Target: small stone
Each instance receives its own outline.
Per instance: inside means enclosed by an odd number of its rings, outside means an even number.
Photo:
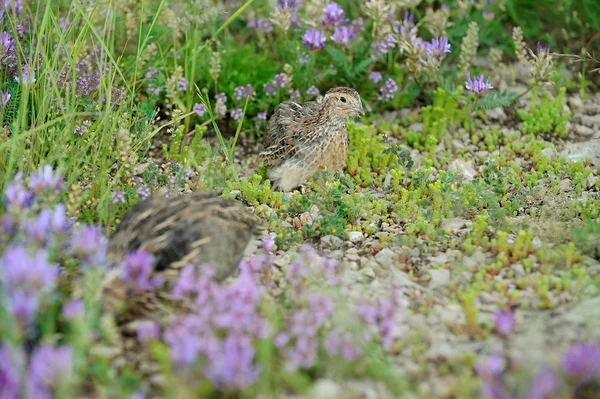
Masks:
[[[349,241],[355,244],[359,243],[363,241],[365,237],[363,233],[359,231],[351,231],[347,233]]]
[[[325,235],[327,236],[322,236],[320,242],[323,248],[332,249],[339,249],[343,247],[344,245],[344,241],[338,237],[337,236],[329,235]]]
[[[447,169],[449,172],[453,172],[459,174],[463,176],[465,180],[470,181],[474,179],[478,173],[473,167],[471,162],[466,162],[460,159],[456,159],[449,164]]]
[[[392,280],[395,286],[402,287],[411,287],[416,285],[416,283],[412,281],[409,275],[405,272],[397,269],[393,269],[392,276]]]
[[[431,279],[429,283],[429,288],[432,289],[442,288],[448,285],[450,281],[450,271],[446,269],[433,269],[429,271]]]
[[[526,274],[525,270],[523,265],[519,263],[516,263],[512,265],[511,264],[510,269],[514,272],[515,276],[516,277],[524,277]]]
[[[455,218],[449,219],[442,221],[441,226],[442,230],[452,233],[456,234],[459,230],[466,226],[466,224],[467,220],[463,218],[457,218],[459,217]]]
[[[560,156],[564,156],[567,161],[585,161],[588,157],[594,166],[600,165],[600,139],[594,139],[588,141],[566,144],[559,154]]]
[[[541,150],[540,155],[541,155],[545,157],[550,161],[555,157],[556,153],[554,146],[550,146]]]
[[[588,189],[592,189],[596,184],[596,182],[598,179],[599,178],[593,175],[589,175],[587,179],[587,187]]]
[[[469,268],[476,268],[486,264],[486,256],[481,251],[477,250],[472,256],[464,257],[463,260],[464,265]]]
[[[423,123],[414,123],[409,126],[409,129],[413,130],[415,132],[422,132],[423,128]]]
[[[490,120],[504,121],[507,117],[505,112],[503,108],[499,107],[495,108],[485,111],[486,114]]]
[[[583,102],[580,96],[573,96],[568,99],[568,102],[572,110],[576,110],[582,108],[583,106]]]
[[[594,130],[591,128],[587,126],[576,124],[573,129],[577,135],[584,136],[591,136],[594,134]]]
[[[381,265],[384,266],[390,266],[394,264],[396,259],[396,255],[391,249],[387,248],[383,248],[382,250],[378,252],[375,256],[375,261]]]
[[[480,300],[482,304],[488,304],[486,305],[495,304],[498,300],[498,298],[496,294],[487,292],[481,292],[479,295],[479,300]]]
[[[572,190],[571,184],[571,180],[567,178],[565,178],[558,183],[558,186],[561,191],[568,192]]]
[[[440,253],[439,255],[435,256],[429,256],[428,259],[430,263],[438,265],[442,265],[447,263],[450,261],[450,257],[445,253]]]
[[[241,191],[239,190],[231,190],[228,195],[228,199],[233,200],[237,198],[241,193]]]
[[[456,152],[465,148],[465,146],[460,140],[454,139],[452,141],[452,149],[455,153]]]
[[[532,247],[533,249],[537,249],[541,248],[542,244],[542,242],[539,236],[535,236],[532,240]]]

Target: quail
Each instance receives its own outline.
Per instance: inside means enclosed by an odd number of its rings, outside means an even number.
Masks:
[[[303,103],[288,101],[277,106],[269,121],[263,140],[265,149],[259,154],[258,161],[266,165],[268,178],[278,187],[285,192],[301,185],[319,170],[327,169],[337,173],[347,166],[348,144],[347,122],[352,118],[365,113],[357,90],[345,87],[338,87],[329,90],[321,100]]]

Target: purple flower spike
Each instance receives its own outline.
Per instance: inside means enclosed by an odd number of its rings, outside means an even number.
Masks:
[[[478,77],[475,77],[472,81],[470,73],[467,73],[466,78],[467,76],[467,81],[465,82],[465,86],[467,90],[476,94],[479,95],[493,88],[493,87],[489,82],[489,76],[487,80],[488,81],[484,81],[484,76],[483,74]]]
[[[5,92],[1,92],[0,90],[0,108],[5,108],[9,101],[11,97],[11,94],[7,91]]]
[[[443,59],[451,50],[451,46],[448,41],[448,37],[438,37],[440,38],[435,38],[430,42],[426,42],[424,43],[426,55],[435,58],[439,60]]]
[[[7,186],[5,190],[6,200],[8,205],[21,209],[26,208],[30,206],[34,198],[33,193],[27,190],[22,181],[22,172],[19,172]]]
[[[137,330],[137,337],[140,343],[144,343],[153,340],[157,340],[160,336],[160,326],[157,322],[150,320],[143,320],[138,323]]]
[[[326,39],[322,32],[315,28],[310,29],[306,30],[302,38],[303,45],[310,50],[318,50],[322,49],[325,45],[325,41]]]
[[[55,347],[47,345],[43,345],[35,349],[31,357],[29,369],[28,388],[32,397],[50,397],[51,390],[59,386],[66,381],[72,366],[72,352],[71,348],[67,346]]]
[[[154,260],[154,256],[142,250],[137,250],[139,251],[130,252],[126,255],[122,267],[121,278],[127,283],[133,284],[138,288],[142,290],[150,290],[162,283],[160,276],[156,276],[151,282],[150,279]]]
[[[491,381],[501,375],[504,370],[505,366],[505,361],[501,354],[496,353],[485,359],[480,360],[475,366],[475,370],[482,379],[486,381]]]
[[[414,16],[408,12],[405,12],[404,19],[402,22],[398,23],[397,27],[398,31],[401,35],[408,35],[415,26],[414,21]]]
[[[562,359],[563,370],[567,375],[580,381],[587,381],[597,376],[600,371],[600,347],[585,343],[577,343],[572,345]]]
[[[82,300],[72,300],[67,302],[63,305],[62,314],[65,319],[71,321],[83,317],[84,313],[84,308]]]
[[[338,25],[344,22],[345,18],[344,15],[344,11],[338,3],[334,2],[330,2],[325,6],[323,10],[325,17],[323,21],[324,26],[330,27]]]
[[[35,73],[35,71],[30,71],[29,67],[27,65],[23,65],[22,68],[22,73],[20,77],[18,76],[15,77],[15,81],[23,85],[28,85],[32,84],[36,82]]]
[[[315,86],[313,85],[307,90],[306,94],[312,96],[318,96],[320,93],[319,89]]]
[[[513,330],[515,322],[513,314],[510,310],[504,310],[494,313],[494,324],[496,332],[501,335],[506,337],[506,336],[510,335]]]
[[[7,344],[3,344],[0,348],[0,397],[8,399],[18,399],[22,397],[21,386],[22,374],[24,366],[24,357],[22,352]]]
[[[549,52],[549,45],[543,46],[542,46],[540,42],[538,42],[536,48],[538,54],[542,52]]]
[[[557,392],[560,387],[560,381],[557,375],[553,371],[548,368],[544,368],[539,374],[535,376],[531,383],[531,388],[528,396],[526,397],[529,399],[542,399],[551,398]]]
[[[355,33],[354,28],[347,26],[339,26],[335,28],[334,34],[331,36],[332,42],[346,46],[353,37]]]
[[[101,232],[98,226],[85,225],[76,229],[72,237],[71,244],[71,252],[77,257],[89,263],[101,266],[105,259],[108,242],[105,236]]]
[[[50,165],[46,165],[42,167],[36,172],[31,173],[28,186],[33,192],[37,195],[44,191],[49,190],[60,190],[61,188],[62,177],[57,173],[55,173]]]
[[[398,87],[396,82],[392,79],[388,78],[385,82],[380,88],[380,95],[378,99],[381,101],[384,100],[389,100],[393,99],[398,91]]]
[[[193,113],[194,111],[199,117],[203,117],[205,115],[206,111],[206,110],[203,104],[201,103],[195,103],[192,109]]]
[[[381,72],[374,71],[369,74],[369,78],[372,82],[376,83],[380,82],[383,78]]]
[[[482,16],[485,20],[489,21],[493,20],[495,16],[494,12],[488,11],[484,11],[482,12]]]

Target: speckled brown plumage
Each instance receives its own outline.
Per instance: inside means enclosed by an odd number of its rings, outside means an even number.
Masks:
[[[300,185],[322,168],[339,172],[347,165],[348,139],[347,124],[349,119],[364,112],[359,94],[352,88],[338,87],[328,91],[321,101],[302,103],[288,101],[278,105],[271,117],[264,138],[265,150],[260,154],[258,160],[268,166],[268,177],[284,191],[288,191]]]

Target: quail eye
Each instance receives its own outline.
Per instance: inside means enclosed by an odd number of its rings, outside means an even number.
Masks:
[[[342,96],[341,98],[340,96],[340,101],[344,103],[348,102],[347,101],[346,98]]]

